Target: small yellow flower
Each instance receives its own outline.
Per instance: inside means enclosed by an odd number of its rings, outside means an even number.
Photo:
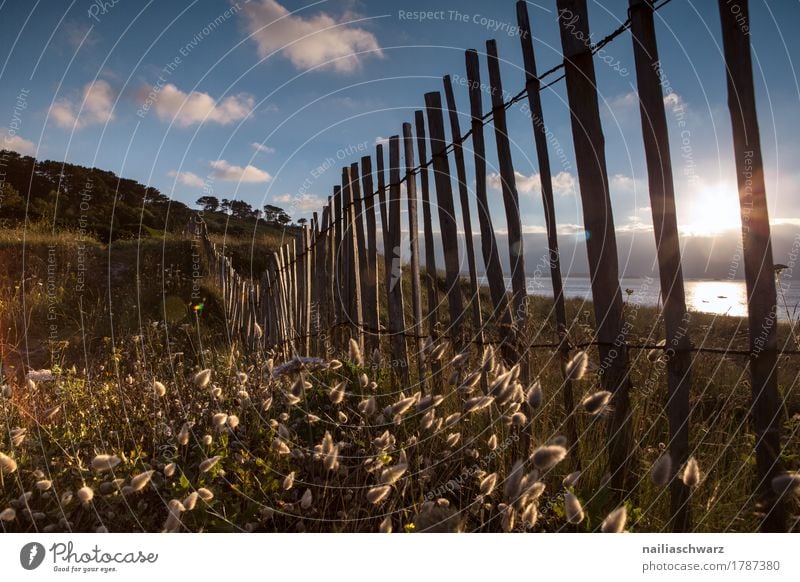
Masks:
[[[409,533],[412,532],[416,529],[414,523],[409,523],[404,526],[404,530]]]
[[[389,454],[385,453],[378,457],[378,458],[382,464],[387,465],[392,462],[392,458]]]

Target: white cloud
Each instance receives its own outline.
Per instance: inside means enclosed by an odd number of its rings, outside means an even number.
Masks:
[[[611,179],[610,187],[615,190],[631,193],[635,192],[639,189],[640,185],[639,181],[629,176],[622,174],[614,174]]]
[[[633,91],[611,98],[608,102],[609,107],[614,108],[627,108],[637,106],[639,105],[639,98],[637,93]]]
[[[674,114],[682,110],[685,106],[685,102],[681,96],[674,92],[672,92],[664,96],[663,100],[665,106],[669,108]]]
[[[68,98],[59,99],[50,108],[50,115],[58,125],[66,129],[79,129],[90,125],[107,123],[114,118],[113,105],[115,95],[109,84],[103,80],[96,80],[85,85],[83,89],[83,100],[81,104],[77,104]]]
[[[320,210],[327,204],[327,199],[312,194],[296,195],[287,193],[273,197],[273,201],[277,204],[282,204],[288,206],[290,211],[303,212],[310,212]]]
[[[374,144],[377,145],[381,144],[385,145],[389,143],[389,138],[381,136],[379,136],[375,138]]]
[[[319,66],[339,72],[350,73],[360,68],[364,56],[355,53],[370,50],[372,55],[383,56],[376,36],[363,28],[346,24],[344,19],[338,20],[324,12],[305,17],[292,14],[275,0],[261,0],[248,3],[243,10],[246,28],[251,37],[257,44],[259,57],[265,58],[275,52],[281,52],[297,69],[306,70]]]
[[[577,182],[575,177],[570,173],[566,171],[562,171],[551,177],[551,181],[554,193],[562,196],[574,194],[577,189]],[[518,192],[525,194],[535,194],[541,192],[541,178],[539,173],[534,173],[530,175],[525,175],[515,170],[516,185]],[[502,185],[501,176],[497,173],[493,173],[488,176],[488,184],[493,188],[501,191]]]
[[[261,183],[268,182],[273,178],[269,173],[251,165],[243,167],[229,164],[226,160],[217,160],[209,163],[214,178],[224,181],[229,181],[247,183]]]
[[[166,84],[160,90],[151,86],[145,86],[139,91],[138,100],[141,105],[149,105],[152,101],[152,106],[159,118],[164,121],[174,121],[179,127],[187,127],[196,123],[213,122],[225,125],[245,118],[253,111],[254,101],[252,97],[245,94],[231,95],[220,101],[216,100],[207,93],[195,91],[187,93],[179,89],[173,84]]]
[[[2,149],[14,151],[22,155],[33,155],[36,149],[35,144],[31,141],[23,138],[15,133],[11,134],[8,130],[4,129],[0,131],[0,138],[3,138],[0,142],[0,149]]]
[[[275,153],[276,149],[258,142],[252,142],[251,147],[255,150],[259,152],[266,153],[270,154]]]
[[[169,177],[177,178],[178,182],[186,186],[202,188],[205,184],[205,181],[199,176],[191,172],[179,172],[174,170],[167,173]]]

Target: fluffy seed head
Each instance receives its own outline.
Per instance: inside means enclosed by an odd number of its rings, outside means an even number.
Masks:
[[[578,381],[584,377],[588,364],[588,354],[584,351],[580,351],[571,359],[569,361],[566,366],[566,378],[572,380]]]
[[[166,388],[164,384],[158,381],[154,381],[153,383],[153,387],[154,391],[157,396],[162,397],[166,394]]]
[[[379,533],[392,533],[392,525],[391,516],[387,516],[379,525]]]
[[[12,508],[8,507],[10,508],[6,508],[0,512],[0,521],[9,522],[13,521],[16,517],[16,511]]]
[[[87,504],[91,502],[94,496],[94,492],[92,488],[88,486],[85,486],[77,490],[77,496],[80,502],[84,504]]]
[[[301,499],[300,503],[301,509],[307,510],[312,505],[313,501],[313,497],[312,493],[310,489],[306,489]]]
[[[682,475],[682,482],[688,487],[696,487],[699,483],[701,479],[701,475],[697,461],[694,457],[691,457],[687,462]]]
[[[385,469],[381,472],[380,479],[380,483],[383,485],[391,485],[398,481],[402,475],[407,471],[407,464],[398,464],[396,465]]]
[[[203,461],[199,464],[199,468],[200,472],[205,473],[209,471],[221,460],[221,456],[218,455],[207,459]]]
[[[349,358],[354,365],[359,366],[363,366],[363,358],[362,353],[360,347],[358,343],[355,339],[351,338],[349,341]]]
[[[0,452],[0,472],[7,474],[14,473],[17,469],[17,464],[15,460],[9,456],[4,453]]]
[[[468,399],[465,403],[464,406],[464,413],[467,414],[483,409],[489,406],[494,400],[494,398],[490,396],[479,396]]]
[[[538,408],[541,404],[543,396],[542,392],[541,383],[537,380],[529,387],[525,395],[526,402],[532,409]]]
[[[47,491],[52,488],[52,481],[45,479],[36,482],[35,485],[36,489],[43,492],[43,491]]]
[[[567,456],[567,451],[563,446],[555,445],[545,445],[536,449],[532,455],[531,460],[536,468],[542,470],[546,470],[554,466],[563,460]]]
[[[228,417],[227,413],[220,413],[213,414],[212,420],[212,424],[217,428],[221,428],[226,424]]]
[[[652,466],[650,474],[652,482],[657,486],[664,486],[672,479],[672,460],[669,453],[664,453]]]
[[[165,466],[163,470],[165,477],[172,477],[175,473],[177,467],[176,463],[173,462],[166,465]]]
[[[480,482],[480,493],[485,496],[490,495],[495,488],[497,483],[498,477],[497,473],[493,473],[483,478]]]
[[[787,492],[792,492],[796,495],[800,495],[800,472],[785,472],[778,475],[771,480],[771,485],[776,494],[782,495]]]
[[[583,399],[582,404],[588,413],[594,415],[601,413],[605,410],[612,396],[611,392],[603,390],[604,391],[599,391],[592,394]]]
[[[384,486],[379,486],[369,489],[366,495],[368,501],[373,504],[377,504],[384,500],[388,496],[391,491],[391,487],[387,485],[382,485]]]
[[[154,470],[149,470],[134,476],[131,480],[130,486],[133,491],[140,491],[145,488],[150,481],[152,476],[155,472]]]
[[[199,494],[196,492],[192,492],[184,499],[182,503],[187,511],[192,511],[195,507],[199,497]]]
[[[283,480],[282,485],[282,489],[289,491],[293,486],[295,478],[295,472],[293,471],[287,475]]]
[[[620,506],[609,514],[602,523],[601,530],[604,533],[620,533],[624,531],[627,519],[627,511],[625,506]]]
[[[205,369],[196,373],[193,378],[193,383],[199,388],[205,388],[209,383],[211,378],[212,372],[210,369]]]
[[[121,460],[117,455],[101,454],[95,456],[91,464],[93,469],[99,473],[111,470],[119,464]]]
[[[577,497],[569,491],[565,496],[565,510],[568,522],[572,524],[578,524],[582,522],[584,518],[584,512],[581,504]]]
[[[207,502],[211,501],[214,497],[213,492],[206,488],[200,487],[202,488],[197,489],[198,496],[204,501]]]

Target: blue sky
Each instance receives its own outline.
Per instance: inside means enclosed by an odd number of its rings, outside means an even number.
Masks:
[[[422,105],[424,92],[442,89],[441,76],[464,77],[464,49],[485,50],[485,39],[497,38],[505,88],[512,95],[522,87],[521,52],[514,30],[515,2],[443,1],[360,2],[331,0],[314,3],[267,0],[199,1],[191,3],[75,0],[70,2],[3,2],[0,6],[0,131],[7,147],[36,156],[103,168],[146,183],[183,202],[192,203],[209,187],[217,197],[241,198],[258,207],[271,202],[287,208],[295,219],[317,209],[340,177],[340,167],[374,151],[375,140],[396,134]],[[680,224],[685,234],[708,237],[737,228],[738,212],[729,119],[716,2],[674,0],[657,15],[657,32],[664,73]],[[768,1],[751,1],[752,40],[771,217],[778,228],[800,226],[798,149],[800,91],[793,61],[800,58],[800,41],[791,26],[800,21],[800,3],[793,0]],[[596,60],[616,225],[621,232],[652,237],[630,34],[625,33],[605,49],[627,74]],[[561,81],[543,94],[545,121],[553,134],[551,156],[557,189],[556,213],[563,236],[580,233],[581,216],[564,85]],[[543,224],[531,124],[516,105],[508,116],[525,232],[540,234]],[[561,61],[554,1],[529,2],[538,66],[543,70]],[[592,31],[598,39],[617,27],[626,16],[627,0],[589,1]],[[492,208],[498,232],[504,230],[502,204],[495,189]],[[455,87],[461,115],[469,109],[465,87]],[[495,172],[494,135],[487,126],[490,171]],[[413,13],[436,10],[435,17],[421,22]],[[332,159],[333,168],[315,171]],[[489,80],[482,55],[482,78]]]

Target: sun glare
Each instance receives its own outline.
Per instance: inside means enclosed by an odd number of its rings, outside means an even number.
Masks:
[[[734,185],[727,183],[719,183],[711,185],[703,184],[691,188],[688,199],[684,203],[689,210],[684,214],[680,211],[680,201],[678,205],[678,216],[682,232],[689,235],[704,236],[712,236],[741,228],[741,220],[737,190]]]

